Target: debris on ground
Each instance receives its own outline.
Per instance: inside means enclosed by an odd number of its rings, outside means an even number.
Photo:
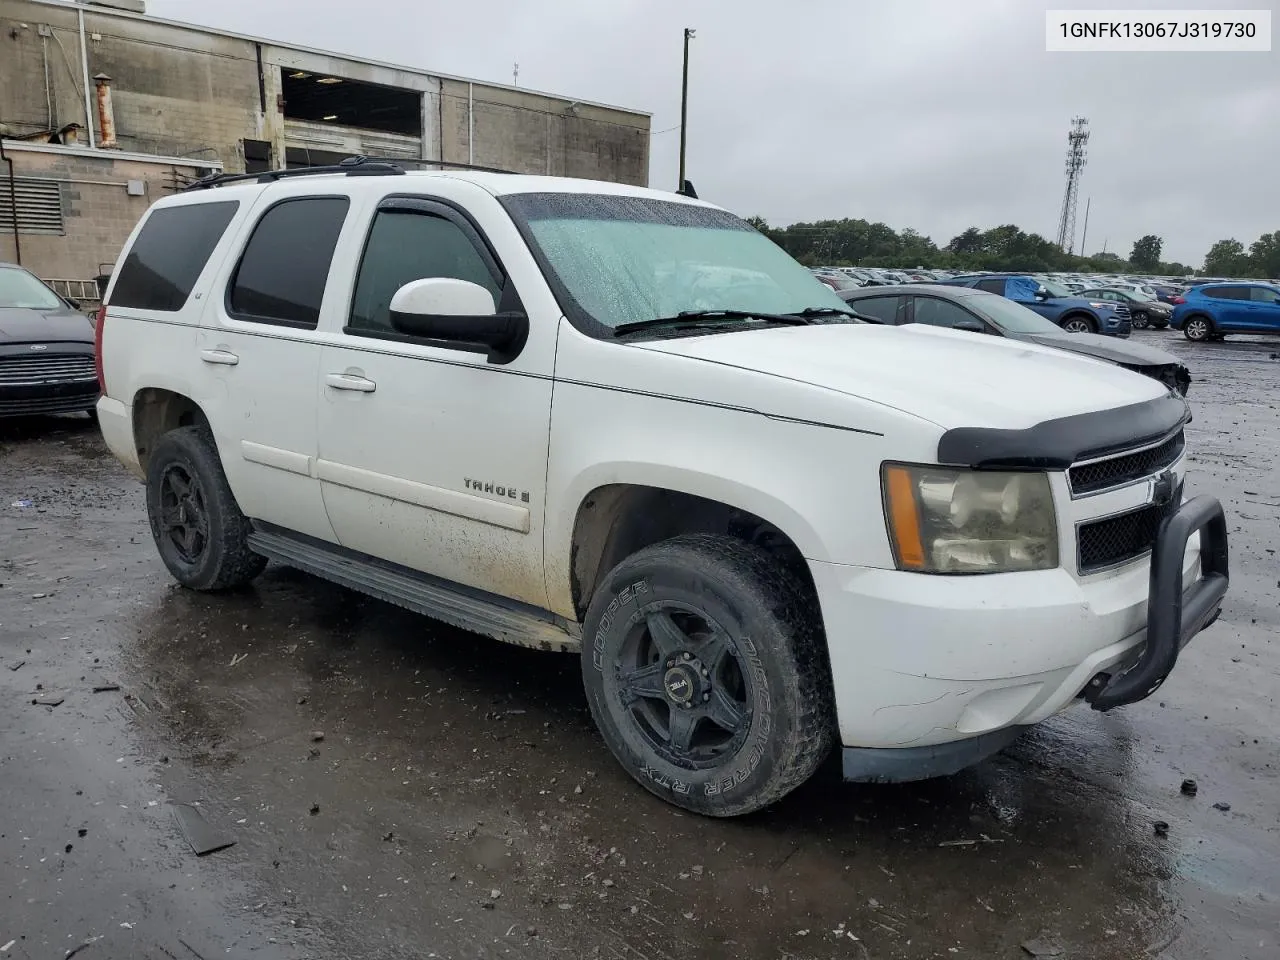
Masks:
[[[16,671],[22,668],[26,664],[26,660],[18,660],[8,666],[9,671]]]
[[[240,654],[235,654],[229,664],[229,667],[234,667],[240,663],[247,659],[248,653],[244,653]]]
[[[45,692],[32,699],[32,704],[51,707],[56,707],[62,704],[65,698],[59,694]]]
[[[325,737],[325,732],[317,730],[312,732],[311,736],[312,742],[320,742],[324,741]]]
[[[1193,779],[1183,779],[1181,786],[1181,794],[1188,796],[1196,796],[1198,792],[1198,783]]]
[[[1004,843],[1004,839],[994,839],[984,834],[980,834],[978,839],[964,839],[943,841],[938,844],[939,847],[961,847],[974,846],[980,844]]]
[[[1059,945],[1050,941],[1040,940],[1031,940],[1021,943],[1022,949],[1029,955],[1036,958],[1045,957],[1058,957],[1063,955],[1063,949]]]
[[[30,508],[33,504],[33,501],[29,499],[21,499],[12,503],[12,507],[22,509]]]
[[[99,681],[93,685],[92,689],[93,693],[111,692],[120,690],[120,684],[110,681]]]
[[[309,810],[309,814],[312,816],[316,816],[320,811],[320,807],[318,803],[313,803]]]
[[[1231,810],[1231,803],[1221,801],[1213,803],[1213,809],[1223,812],[1227,812]]]
[[[1170,827],[1168,823],[1164,821],[1157,821],[1153,823],[1154,834],[1159,837],[1167,837]]]
[[[233,846],[237,841],[216,829],[206,821],[201,811],[191,804],[173,803],[173,807],[175,818],[182,833],[196,855],[203,856]]]

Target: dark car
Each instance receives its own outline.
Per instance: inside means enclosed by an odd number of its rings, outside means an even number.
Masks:
[[[1119,341],[1115,338],[1085,333],[1066,333],[1044,317],[1002,296],[969,288],[933,284],[896,286],[890,289],[841,291],[839,295],[862,317],[887,324],[922,323],[1027,341],[1110,362],[1153,378],[1185,396],[1191,381],[1189,371],[1173,354],[1144,344]]]
[[[0,417],[92,411],[100,397],[94,355],[94,328],[88,317],[78,311],[77,305],[62,298],[25,268],[0,262]]]
[[[968,287],[1000,295],[1023,305],[1050,320],[1067,332],[1104,334],[1126,338],[1132,332],[1128,304],[1082,298],[1069,289],[1046,278],[1023,274],[1008,273],[964,276],[940,282],[950,285]]]
[[[1093,288],[1080,291],[1077,296],[1091,300],[1106,300],[1119,303],[1125,303],[1129,308],[1132,327],[1136,329],[1154,328],[1163,329],[1168,327],[1174,306],[1155,300],[1151,300],[1136,292],[1119,288]]]

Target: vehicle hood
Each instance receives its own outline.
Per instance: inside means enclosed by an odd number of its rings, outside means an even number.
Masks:
[[[734,332],[637,343],[640,349],[741,369],[745,372],[799,382],[912,414],[943,427],[980,426],[1022,429],[1046,420],[1144,402],[1168,393],[1158,382],[1121,368],[1032,343],[914,324],[899,327],[873,324],[832,324]]]
[[[0,307],[0,344],[8,342],[94,342],[94,328],[87,317],[70,309],[46,311],[26,308]]]
[[[1111,362],[1136,366],[1159,366],[1182,363],[1175,355],[1153,346],[1094,334],[1045,333],[1031,335],[1021,338],[1039,344]]]

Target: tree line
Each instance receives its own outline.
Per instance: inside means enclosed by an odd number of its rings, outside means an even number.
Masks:
[[[1082,257],[1065,253],[1045,237],[1009,224],[982,230],[971,226],[942,246],[911,228],[896,231],[884,223],[848,219],[801,222],[782,228],[771,227],[762,217],[751,217],[750,223],[805,265],[861,266],[1040,272],[1141,273],[1174,276],[1201,273],[1214,276],[1280,278],[1280,230],[1262,236],[1247,249],[1235,238],[1215,242],[1200,271],[1183,263],[1161,261],[1163,241],[1158,235],[1146,235],[1135,242],[1128,260],[1110,251]]]

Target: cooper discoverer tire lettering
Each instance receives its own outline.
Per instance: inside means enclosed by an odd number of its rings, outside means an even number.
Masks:
[[[157,441],[147,466],[146,502],[150,528],[163,562],[178,582],[194,590],[217,591],[243,585],[258,575],[266,565],[266,559],[248,549],[247,541],[252,527],[240,510],[229,487],[212,438],[206,427],[188,426],[172,430]]]
[[[807,779],[827,755],[834,741],[834,706],[825,641],[810,592],[769,553],[731,537],[698,535],[677,538],[642,549],[610,572],[597,590],[585,619],[582,661],[584,683],[593,717],[612,752],[632,777],[657,796],[689,810],[713,816],[733,816],[768,807]]]

